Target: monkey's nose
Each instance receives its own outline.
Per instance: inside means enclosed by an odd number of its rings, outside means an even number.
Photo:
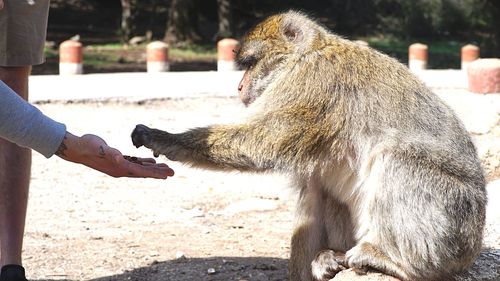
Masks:
[[[242,92],[244,87],[246,86],[244,85],[248,83],[248,71],[245,71],[242,78],[239,83],[238,86],[238,92]]]

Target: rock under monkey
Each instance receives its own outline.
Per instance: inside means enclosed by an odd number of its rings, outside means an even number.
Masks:
[[[486,201],[485,181],[475,148],[467,131],[451,109],[434,94],[403,65],[393,59],[370,48],[347,40],[330,32],[301,13],[293,11],[272,16],[260,23],[244,37],[237,55],[237,61],[246,71],[238,89],[241,98],[253,114],[242,123],[209,126],[175,134],[138,125],[132,133],[133,143],[138,147],[142,145],[173,160],[204,168],[227,170],[232,169],[257,172],[271,170],[289,175],[294,188],[299,192],[298,214],[300,221],[291,237],[290,276],[291,281],[327,280],[346,266],[360,271],[374,269],[404,280],[443,280],[469,267],[481,251]]]

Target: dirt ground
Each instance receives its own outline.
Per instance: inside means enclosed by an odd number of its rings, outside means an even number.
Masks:
[[[138,179],[114,179],[78,165],[69,164],[55,157],[48,160],[34,152],[34,158],[25,241],[24,263],[30,280],[92,280],[96,281],[119,280],[181,280],[185,281],[212,280],[286,280],[290,237],[293,225],[296,195],[286,187],[287,179],[274,175],[259,175],[203,171],[189,168],[162,158],[158,161],[167,162],[176,172],[175,176],[166,180]],[[75,134],[95,133],[104,138],[110,145],[120,149],[124,154],[148,157],[152,154],[144,148],[137,150],[132,146],[129,136],[135,125],[139,123],[175,132],[212,123],[230,122],[244,109],[236,98],[199,98],[192,99],[139,102],[108,101],[104,102],[43,103],[38,105],[45,113],[67,124],[69,131]],[[491,153],[484,162],[488,168],[489,179],[500,178],[500,154]],[[500,124],[486,136],[478,136],[480,140],[500,137]]]
[[[30,279],[39,280],[285,280],[289,238],[292,227],[294,196],[285,186],[286,180],[270,175],[262,176],[194,170],[169,162],[176,172],[175,176],[166,180],[138,179],[114,179],[77,165],[71,165],[57,158],[47,160],[35,152],[25,243],[24,261]],[[167,100],[139,104],[114,102],[96,103],[51,103],[38,105],[44,112],[68,125],[68,130],[76,134],[95,133],[103,137],[109,144],[118,148],[125,154],[150,157],[151,153],[145,149],[134,149],[129,136],[135,124],[140,123],[173,131],[181,131],[187,128],[212,123],[229,121],[243,109],[238,99],[214,98],[213,99]]]

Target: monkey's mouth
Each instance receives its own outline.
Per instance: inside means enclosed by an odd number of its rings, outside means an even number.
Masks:
[[[250,93],[249,95],[249,72],[247,69],[244,73],[242,78],[238,86],[238,93],[241,100],[245,105],[246,106],[248,106],[253,100],[251,97]]]

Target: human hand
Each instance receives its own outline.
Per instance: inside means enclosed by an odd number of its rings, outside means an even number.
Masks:
[[[3,9],[4,5],[4,1],[2,0],[0,0],[0,10]]]
[[[157,163],[153,158],[141,158],[125,156],[118,150],[107,145],[105,141],[98,136],[89,134],[78,137],[71,134],[67,133],[57,153],[55,154],[68,161],[79,163],[104,173],[113,177],[133,177],[152,178],[165,179],[170,176],[174,176],[174,171],[163,163]]]

